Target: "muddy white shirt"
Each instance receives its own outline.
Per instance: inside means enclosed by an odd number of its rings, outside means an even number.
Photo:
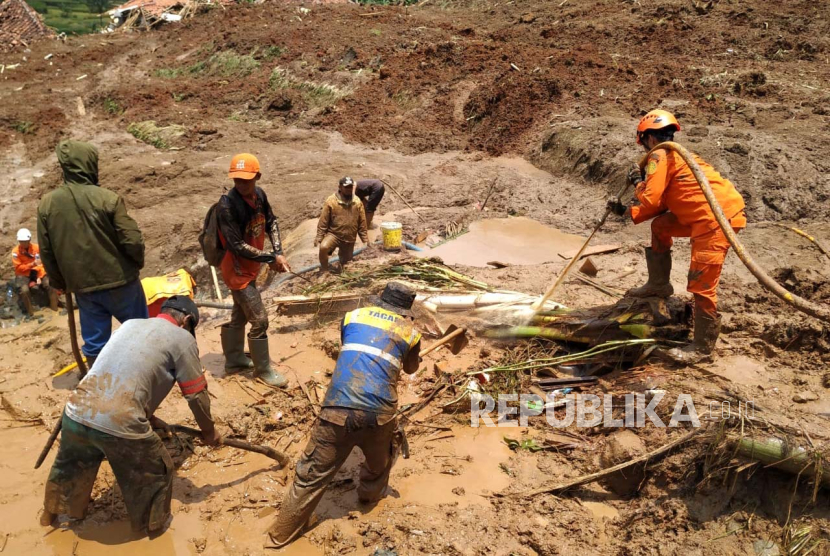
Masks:
[[[191,334],[178,326],[165,314],[156,318],[128,320],[114,333],[98,357],[93,367],[72,393],[65,410],[68,418],[102,432],[125,439],[142,439],[154,434],[148,420],[173,387],[174,382],[178,382],[185,397],[191,397],[207,387],[200,363],[197,343]]]

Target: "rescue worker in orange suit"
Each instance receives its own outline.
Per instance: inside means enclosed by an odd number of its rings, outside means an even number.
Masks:
[[[637,203],[628,208],[617,199],[608,200],[608,209],[621,216],[629,212],[635,225],[653,218],[651,247],[645,249],[649,280],[645,284],[626,293],[634,297],[669,297],[673,292],[670,276],[672,265],[671,248],[675,237],[689,237],[691,242],[691,261],[688,276],[687,290],[694,295],[694,335],[691,345],[670,350],[669,354],[679,362],[694,363],[709,357],[713,350],[720,332],[720,318],[717,308],[717,289],[723,266],[730,245],[718,224],[700,186],[686,162],[676,152],[666,149],[659,149],[650,153],[644,171],[636,163],[629,172],[629,179],[634,186]],[[694,155],[696,161],[709,181],[716,199],[734,230],[738,231],[746,226],[745,201],[730,181],[720,175],[713,167]],[[664,110],[653,110],[642,118],[637,129],[637,142],[648,152],[662,142],[671,141],[680,127],[674,115]]]
[[[57,292],[51,287],[40,257],[39,245],[31,243],[32,235],[28,229],[22,228],[17,233],[18,245],[12,250],[12,258],[15,274],[15,283],[19,289],[20,296],[30,317],[34,312],[30,292],[31,287],[41,287],[48,291],[50,307],[54,312],[58,310]]]

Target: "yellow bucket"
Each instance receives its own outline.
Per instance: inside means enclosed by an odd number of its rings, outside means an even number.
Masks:
[[[402,243],[402,224],[397,222],[383,222],[381,225],[384,249],[390,251],[396,251],[401,249]]]

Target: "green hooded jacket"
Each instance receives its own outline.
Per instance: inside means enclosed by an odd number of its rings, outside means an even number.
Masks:
[[[144,242],[136,222],[128,215],[124,201],[118,194],[98,186],[98,151],[92,144],[71,140],[63,140],[56,147],[57,158],[64,172],[64,185],[45,195],[38,205],[38,236],[41,258],[53,287],[77,293],[86,293],[118,287],[138,279],[140,270],[144,264]]]

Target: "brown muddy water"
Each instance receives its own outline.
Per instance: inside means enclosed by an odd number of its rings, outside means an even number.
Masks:
[[[495,261],[512,265],[536,265],[561,259],[559,253],[577,249],[584,243],[585,238],[575,235],[565,233],[525,217],[514,217],[503,219],[491,219],[475,221],[469,227],[469,232],[437,247],[417,253],[418,256],[430,257],[439,256],[446,264],[485,267],[488,262]]]

